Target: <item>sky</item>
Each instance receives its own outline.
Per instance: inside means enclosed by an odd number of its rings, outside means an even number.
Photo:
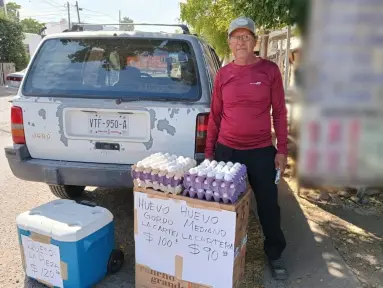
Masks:
[[[180,11],[179,6],[180,0],[90,0],[79,0],[79,7],[84,9],[80,13],[80,21],[94,24],[101,23],[118,23],[119,11],[121,9],[121,15],[131,18],[135,23],[150,23],[173,24],[178,23],[178,19]],[[63,18],[67,19],[67,9],[65,5],[67,1],[63,0],[6,0],[6,2],[15,2],[23,7],[20,12],[21,19],[31,17],[43,22],[58,22]],[[69,3],[71,6],[71,20],[77,22],[77,15],[75,6],[76,0],[70,0]],[[144,31],[173,31],[168,28],[161,29],[151,26],[138,29]]]

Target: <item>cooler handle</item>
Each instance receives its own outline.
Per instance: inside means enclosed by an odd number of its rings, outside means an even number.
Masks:
[[[91,201],[86,200],[82,200],[77,203],[79,204],[91,207],[96,207],[97,205],[97,204]]]

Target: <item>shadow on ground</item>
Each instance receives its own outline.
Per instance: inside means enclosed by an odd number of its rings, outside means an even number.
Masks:
[[[282,227],[286,237],[287,243],[287,247],[283,255],[290,274],[288,281],[284,282],[278,282],[273,280],[267,266],[265,272],[265,287],[269,288],[282,287],[302,288],[315,287],[315,288],[328,287],[346,288],[357,287],[357,281],[355,277],[344,262],[339,253],[334,248],[328,235],[317,225],[308,221],[287,182],[284,179],[279,186],[279,202],[281,207]]]
[[[323,230],[326,235],[330,236],[334,247],[338,250],[345,262],[349,266],[351,270],[357,277],[361,283],[361,287],[375,288],[376,287],[383,288],[383,235],[383,227],[381,223],[377,225],[377,217],[360,215],[353,210],[344,210],[341,208],[330,207],[324,203],[317,203],[311,200],[306,203],[313,202],[315,209],[307,209],[306,216]],[[347,221],[353,219],[356,221]]]
[[[302,199],[303,198],[313,204],[318,206],[322,209],[350,223],[378,236],[383,236],[383,227],[382,223],[383,219],[383,214],[378,211],[370,205],[355,204],[349,199],[345,201],[347,203],[340,203],[337,201],[331,205],[332,204],[325,201],[321,202],[302,195]],[[289,156],[290,156],[296,164],[299,159],[298,151],[296,145],[291,145],[289,150],[290,152]],[[295,177],[296,175],[295,171],[291,171],[291,176]],[[321,187],[317,187],[317,191],[319,195]],[[375,197],[370,200],[371,203],[377,198]],[[302,186],[301,188],[303,191],[304,189]]]
[[[322,209],[352,224],[378,236],[383,236],[383,227],[382,223],[383,219],[383,214],[377,209],[372,205],[368,204],[366,205],[352,202],[350,199],[345,199],[339,200],[339,197],[335,194],[330,194],[336,202],[330,201],[318,201],[309,197],[302,195],[303,198],[313,204],[318,206]],[[375,197],[370,198],[370,202],[374,201],[377,198]]]

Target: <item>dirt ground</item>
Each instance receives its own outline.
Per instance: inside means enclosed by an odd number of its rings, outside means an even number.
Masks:
[[[380,190],[374,189],[369,189],[363,198],[358,198],[356,189],[301,189],[299,197],[297,191],[297,181],[292,175],[292,169],[294,162],[290,157],[289,162],[289,168],[285,174],[285,179],[294,192],[299,203],[308,220],[315,222],[325,231],[332,240],[332,244],[339,252],[346,263],[361,283],[361,287],[366,288],[383,288],[383,194]]]
[[[292,190],[301,208],[307,219],[319,225],[331,240],[333,245],[360,282],[362,288],[383,288],[383,193],[375,189],[368,190],[365,196],[361,200],[356,197],[357,191],[353,189],[306,189],[302,188],[298,196],[298,189],[297,180],[293,175],[294,159],[288,158],[288,168],[283,177]],[[246,262],[245,280],[241,288],[259,288],[264,287],[263,280],[265,265],[265,257],[262,249],[255,248],[263,246],[263,237],[258,219],[252,215],[250,220],[256,223],[249,231],[249,243],[246,255],[252,255],[251,260]]]

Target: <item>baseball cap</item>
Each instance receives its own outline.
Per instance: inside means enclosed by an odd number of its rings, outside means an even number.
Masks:
[[[255,36],[255,31],[256,27],[255,26],[255,22],[249,18],[245,17],[239,17],[231,22],[228,31],[228,35],[229,35],[236,30],[240,28],[246,29],[253,33]]]

